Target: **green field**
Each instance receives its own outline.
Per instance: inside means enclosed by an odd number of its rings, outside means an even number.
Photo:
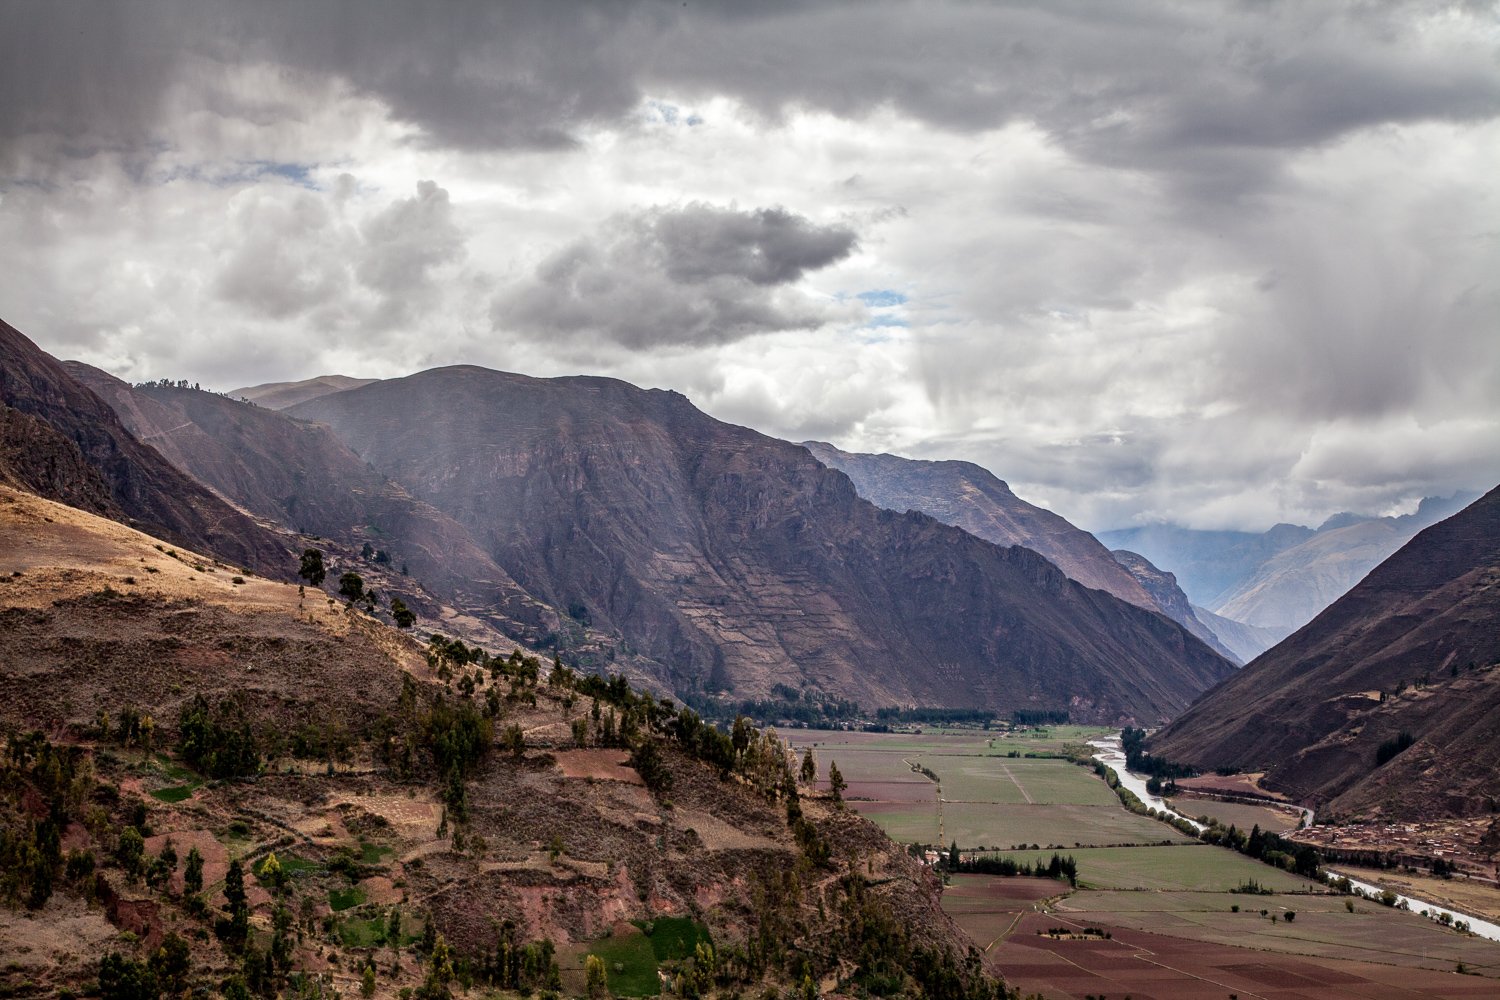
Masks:
[[[329,904],[331,909],[336,912],[342,911],[359,905],[365,902],[366,896],[365,891],[356,886],[343,889],[332,890],[329,894]]]
[[[925,736],[878,734],[827,734],[847,738],[842,745],[815,748],[825,775],[828,762],[836,762],[849,785],[845,793],[854,809],[879,824],[891,838],[903,843],[948,844],[956,841],[961,847],[1003,849],[1027,845],[1094,846],[1187,842],[1191,839],[1162,823],[1123,811],[1114,793],[1091,770],[1061,759],[1013,758],[1004,749],[990,750],[987,744],[1001,739],[971,732],[940,740]],[[912,768],[925,767],[939,777],[936,783]]]
[[[1183,844],[1160,847],[1088,848],[1063,852],[1072,855],[1078,863],[1080,887],[1101,889],[1180,890],[1225,893],[1249,880],[1279,892],[1324,892],[1323,887],[1223,848],[1202,844]],[[1005,856],[1028,862],[1048,861],[1053,851],[1026,851],[1022,852],[1003,852]],[[1257,910],[1263,906],[1257,900],[1270,897],[1244,896],[1239,898],[1247,908],[1254,902]]]
[[[195,782],[190,784],[170,787],[155,790],[150,793],[153,797],[165,803],[173,804],[187,800],[201,783]]]
[[[660,981],[657,973],[658,961],[651,939],[637,928],[631,928],[629,933],[616,934],[588,945],[585,953],[599,956],[605,963],[609,991],[616,996],[657,996],[660,992]]]
[[[712,945],[712,938],[706,926],[689,918],[681,917],[661,917],[647,923],[649,930],[648,935],[654,954],[659,962],[689,959],[694,957],[697,945],[701,943]]]
[[[1118,806],[1040,805],[996,805],[943,803],[941,843],[951,844],[956,841],[960,847],[1006,849],[1026,845],[1078,847],[1136,844],[1157,844],[1163,841],[1191,843],[1192,839],[1162,822],[1129,813]],[[855,808],[864,814],[864,803],[855,803]],[[870,816],[878,823],[885,824],[878,816]],[[903,839],[891,833],[893,839]]]

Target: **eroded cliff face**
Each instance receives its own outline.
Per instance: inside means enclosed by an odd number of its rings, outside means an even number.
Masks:
[[[997,546],[922,515],[893,513],[861,500],[847,477],[820,464],[804,448],[710,419],[679,395],[601,378],[533,379],[468,366],[427,372],[311,400],[287,412],[326,423],[364,460],[458,522],[528,593],[620,638],[616,653],[646,657],[660,681],[674,690],[731,691],[738,696],[764,695],[776,684],[811,685],[865,705],[916,704],[1018,708],[1072,708],[1078,718],[1157,720],[1168,718],[1232,668],[1175,623],[1070,580],[1034,551]]]
[[[105,402],[71,377],[62,366],[10,325],[0,322],[0,402],[30,420],[8,419],[7,435],[17,456],[10,466],[10,478],[30,490],[119,519],[170,541],[204,550],[238,565],[270,573],[287,573],[288,549],[277,536],[219,498],[130,434]]]

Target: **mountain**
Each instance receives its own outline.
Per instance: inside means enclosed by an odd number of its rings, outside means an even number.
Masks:
[[[884,508],[900,512],[915,510],[999,545],[1021,545],[1045,556],[1073,579],[1140,607],[1164,613],[1237,665],[1241,662],[1196,618],[1175,584],[1162,585],[1159,571],[1149,565],[1145,577],[1110,553],[1099,541],[1055,513],[1019,499],[1002,480],[980,466],[960,461],[918,461],[885,454],[846,453],[824,442],[803,442],[820,462],[849,476],[860,496]]]
[[[1473,494],[1461,494],[1448,498],[1426,498],[1412,515],[1376,518],[1346,513],[1332,516],[1316,529],[1280,523],[1262,534],[1225,531],[1196,531],[1163,524],[1101,533],[1098,537],[1112,548],[1133,551],[1173,573],[1191,602],[1231,620],[1286,635],[1301,627],[1420,530],[1453,513],[1475,498]]]
[[[918,513],[896,514],[861,500],[847,477],[817,462],[806,449],[708,418],[680,395],[601,378],[537,379],[466,366],[438,369],[321,397],[291,408],[288,415],[324,422],[361,458],[458,522],[530,594],[619,641],[590,667],[606,669],[621,655],[643,656],[654,681],[676,692],[767,697],[778,683],[855,700],[869,708],[891,705],[1067,709],[1078,719],[1168,718],[1232,667],[1175,623],[1070,580],[1043,557],[1020,547],[1002,548]]]
[[[356,378],[340,375],[326,375],[298,381],[265,383],[231,390],[226,395],[233,399],[244,399],[259,406],[275,410],[280,410],[328,394],[367,385],[377,380]]]
[[[1153,525],[1095,533],[1096,537],[1111,550],[1125,550],[1140,554],[1156,566],[1171,572],[1192,603],[1211,608],[1216,607],[1219,599],[1251,576],[1271,557],[1311,537],[1313,529],[1289,524],[1279,524],[1262,533],[1194,530],[1171,525]]]
[[[33,492],[127,523],[173,543],[203,550],[231,564],[274,574],[289,572],[289,550],[280,537],[219,498],[130,434],[107,404],[71,376],[62,365],[8,324],[0,324],[0,479]]]
[[[1211,605],[1217,614],[1258,627],[1291,631],[1301,626],[1344,593],[1424,527],[1454,513],[1473,498],[1459,496],[1449,499],[1424,498],[1416,513],[1399,517],[1361,518],[1351,515],[1335,516],[1305,540],[1268,558],[1254,573],[1226,592]]]
[[[1141,555],[1124,550],[1111,553],[1113,559],[1133,577],[1148,593],[1157,607],[1170,618],[1182,625],[1221,655],[1237,665],[1242,665],[1247,659],[1233,651],[1220,641],[1212,626],[1199,618],[1172,574],[1159,569]]]
[[[939,878],[855,814],[791,778],[786,747],[770,733],[731,738],[635,691],[586,681],[521,653],[505,659],[414,640],[351,608],[303,598],[296,586],[202,571],[212,558],[185,549],[172,558],[157,539],[77,509],[0,485],[0,728],[9,738],[0,766],[3,981],[12,995],[248,995],[357,995],[371,955],[379,996],[446,994],[444,953],[484,992],[586,994],[586,954],[611,954],[654,988],[660,956],[692,968],[696,942],[712,940],[727,987],[791,993],[807,974],[854,994],[900,982],[903,996],[997,1000],[1001,986],[964,962],[969,942],[941,909]],[[243,907],[236,931],[230,860],[243,865]],[[196,856],[202,890],[188,884]],[[617,990],[631,982],[609,965]]]
[[[476,543],[464,527],[371,468],[326,428],[220,394],[173,385],[151,384],[134,387],[100,370],[75,362],[65,362],[63,367],[105,401],[139,439],[150,443],[177,467],[254,514],[293,530],[340,541],[356,549],[367,543],[383,555],[382,564],[402,570],[444,602],[489,620],[510,634],[547,631],[556,617],[530,598]],[[368,577],[376,565],[354,567]],[[418,598],[412,606],[422,609],[425,602]],[[408,581],[394,580],[397,590]],[[413,593],[402,594],[412,604]]]
[[[1500,799],[1500,774],[1494,767],[1493,748],[1500,735],[1500,491],[1499,487],[1448,519],[1425,529],[1307,625],[1216,688],[1150,741],[1151,753],[1201,767],[1267,771],[1262,782],[1335,816],[1412,818],[1488,814]]]
[[[1233,652],[1241,662],[1246,664],[1287,637],[1291,630],[1266,628],[1250,625],[1217,615],[1207,609],[1196,605],[1191,605],[1196,618],[1210,628],[1223,645]]]
[[[848,453],[822,442],[811,441],[802,443],[820,462],[849,476],[860,496],[883,508],[899,512],[915,510],[1001,546],[1020,545],[1042,554],[1072,579],[1141,607],[1164,611],[1131,575],[1123,570],[1096,539],[1053,512],[1019,499],[1004,482],[979,465],[960,461],[921,461],[885,454]]]

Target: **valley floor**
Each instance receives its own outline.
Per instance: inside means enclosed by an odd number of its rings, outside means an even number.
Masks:
[[[1025,863],[1046,862],[1055,852],[1075,859],[1079,887],[1055,879],[952,874],[943,905],[1010,984],[1051,999],[1128,996],[1140,1000],[1229,996],[1270,998],[1489,997],[1500,991],[1500,946],[1456,932],[1422,917],[1342,894],[1228,850],[1194,841],[1164,823],[1128,812],[1094,772],[1067,759],[1092,732],[1061,728],[1012,734],[959,728],[898,735],[797,730],[794,745],[812,748],[825,775],[830,761],[838,764],[851,806],[876,821],[896,840],[946,850],[956,844],[966,859],[979,850]],[[1500,893],[1480,882],[1406,877],[1412,888],[1484,916],[1500,903]],[[1285,829],[1295,825],[1295,815],[1272,806],[1183,799],[1188,814]]]

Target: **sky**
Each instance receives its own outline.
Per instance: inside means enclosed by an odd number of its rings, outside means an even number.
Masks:
[[[386,2],[5,0],[0,14],[0,315],[55,356],[85,360],[128,380],[187,379],[219,390],[330,373],[383,378],[460,362],[537,375],[599,374],[683,392],[707,413],[782,438],[986,466],[1026,498],[1093,530],[1156,522],[1259,531],[1281,520],[1315,525],[1334,512],[1405,513],[1421,498],[1500,483],[1500,6],[1494,3],[1054,2]]]

